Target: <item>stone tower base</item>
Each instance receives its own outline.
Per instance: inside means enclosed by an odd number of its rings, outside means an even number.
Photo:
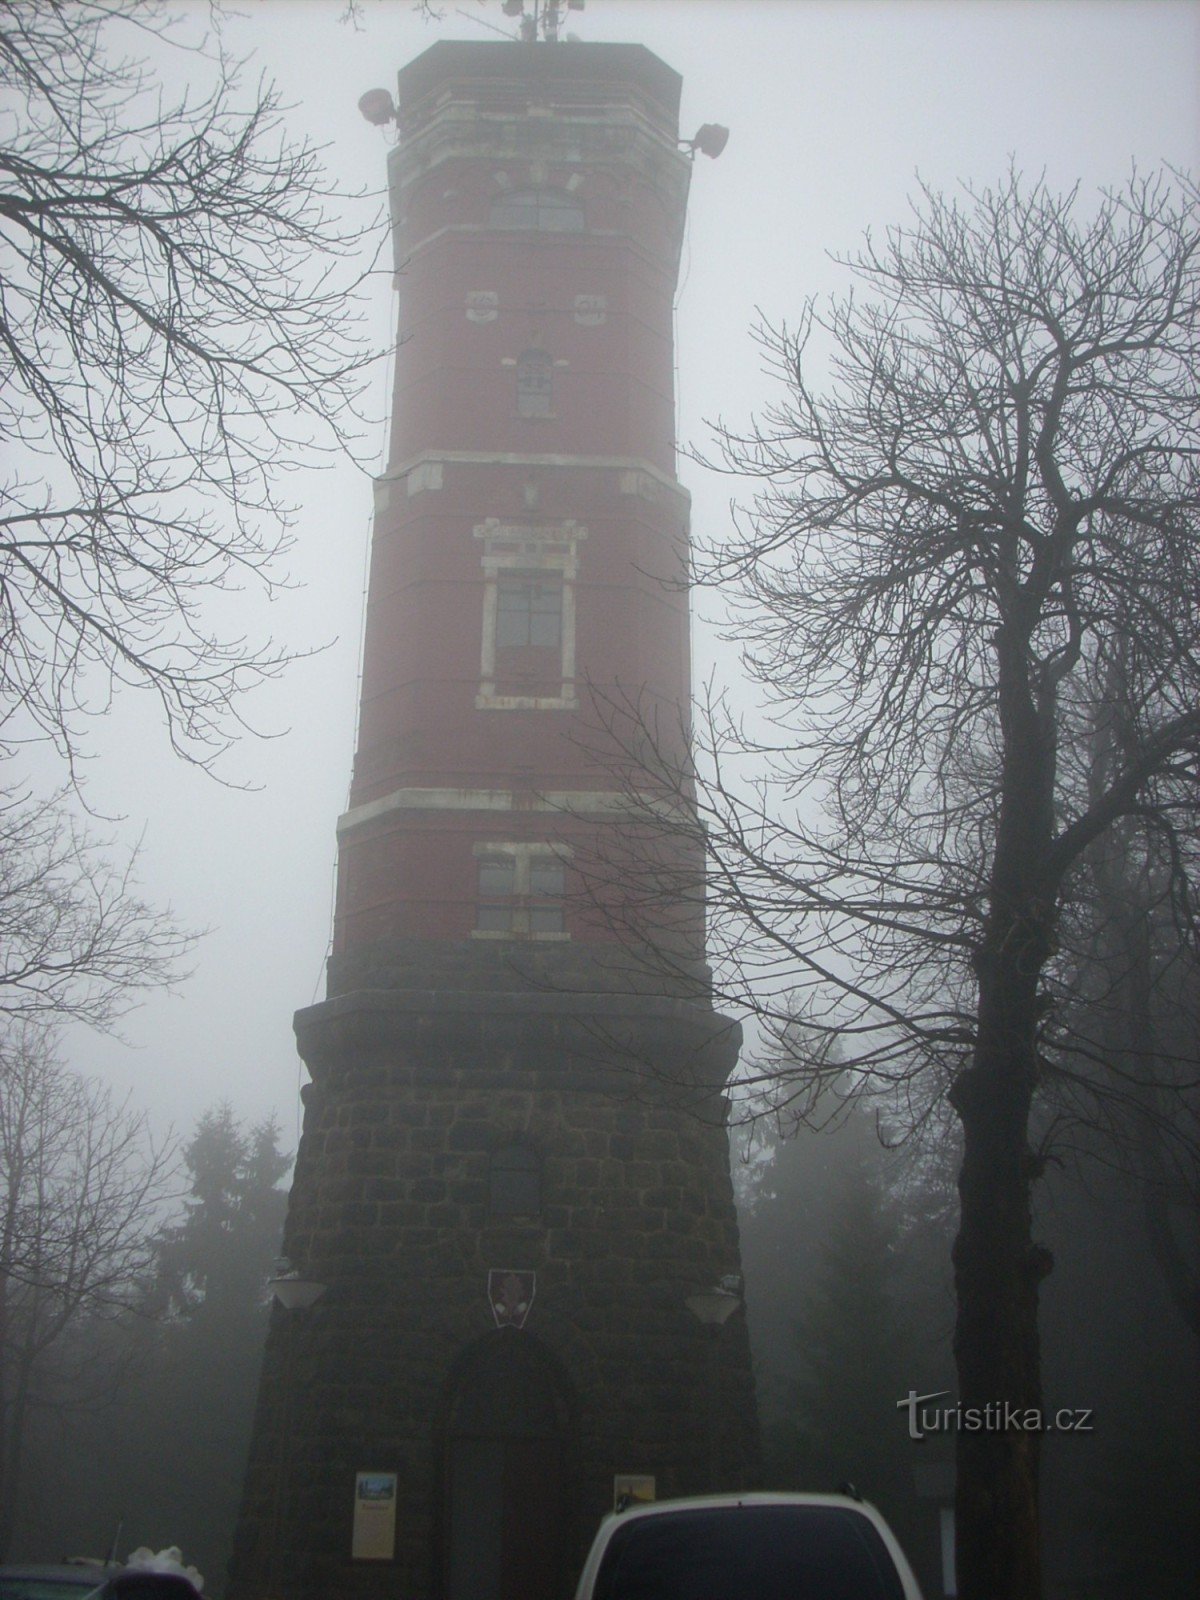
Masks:
[[[722,1090],[738,1048],[738,1028],[701,1006],[646,996],[396,990],[347,994],[298,1014],[299,1047],[312,1073],[285,1245],[290,1261],[326,1289],[311,1309],[273,1312],[230,1585],[231,1599],[546,1600],[569,1594],[597,1520],[612,1507],[617,1475],[651,1478],[660,1497],[751,1485],[758,1465],[754,1401],[744,1317],[737,1311],[724,1327],[702,1326],[685,1301],[740,1269]],[[384,1503],[394,1474],[394,1535]]]

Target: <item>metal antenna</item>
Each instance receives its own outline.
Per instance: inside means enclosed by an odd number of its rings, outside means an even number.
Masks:
[[[511,42],[516,40],[519,35],[490,22],[476,13],[470,13],[459,7],[455,7],[455,14],[478,25],[482,26]]]
[[[560,27],[567,12],[584,10],[585,0],[501,0],[504,15],[518,21],[519,32],[515,36],[477,16],[470,18],[506,38],[518,37],[524,42],[536,42],[540,37],[550,44],[558,42]],[[465,17],[469,14],[458,8],[457,14]]]

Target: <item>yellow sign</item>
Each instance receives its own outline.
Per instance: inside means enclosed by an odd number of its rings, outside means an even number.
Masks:
[[[642,1474],[619,1474],[614,1476],[614,1510],[619,1511],[627,1509],[634,1505],[653,1502],[656,1497],[656,1480],[654,1476]]]

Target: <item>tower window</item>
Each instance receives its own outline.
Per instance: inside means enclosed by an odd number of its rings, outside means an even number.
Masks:
[[[515,903],[515,859],[510,856],[485,857],[479,862],[478,871],[479,902],[476,927],[481,931],[496,933],[512,932]]]
[[[541,1209],[541,1178],[540,1163],[536,1154],[526,1146],[515,1143],[493,1153],[489,1169],[489,1209],[494,1216],[536,1215]]]
[[[498,648],[540,647],[557,649],[561,646],[563,585],[560,580],[553,578],[544,579],[518,574],[499,578],[497,588],[496,643]]]
[[[532,857],[530,865],[529,917],[529,930],[532,935],[561,934],[564,930],[563,898],[565,883],[563,862],[552,857]]]
[[[528,417],[543,417],[552,415],[553,395],[553,360],[545,350],[529,349],[519,357],[516,369],[516,394],[518,415]]]
[[[560,189],[542,188],[505,194],[497,198],[490,208],[489,225],[499,228],[524,229],[549,232],[578,232],[583,230],[584,220],[582,205],[573,196]]]
[[[565,938],[564,896],[565,890],[565,871],[562,859],[549,845],[509,844],[476,846],[478,879],[477,935],[516,938]]]
[[[483,544],[482,562],[484,578],[480,656],[480,687],[475,706],[490,710],[566,710],[577,706],[575,679],[576,651],[575,598],[579,546],[588,531],[573,521],[528,525],[503,523],[491,517],[472,531]]]

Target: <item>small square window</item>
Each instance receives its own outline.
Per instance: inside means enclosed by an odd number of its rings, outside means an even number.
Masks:
[[[530,350],[523,353],[517,363],[516,374],[518,415],[529,417],[543,417],[552,415],[553,397],[553,361],[549,354],[542,350]]]

